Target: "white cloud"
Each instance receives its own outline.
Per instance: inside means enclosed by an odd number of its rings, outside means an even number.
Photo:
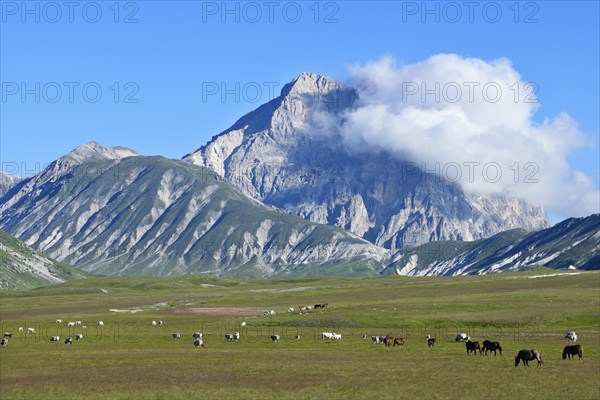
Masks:
[[[532,117],[538,106],[534,85],[524,82],[509,60],[501,59],[489,62],[474,58],[465,58],[451,54],[439,54],[419,63],[397,66],[395,60],[388,56],[362,66],[350,66],[351,84],[359,89],[360,106],[345,115],[345,122],[342,129],[346,143],[351,146],[364,142],[391,150],[403,157],[460,184],[467,192],[477,194],[504,193],[530,201],[562,215],[577,216],[600,212],[600,192],[592,179],[579,171],[572,170],[566,158],[574,149],[594,144],[578,128],[577,123],[565,113],[546,120],[541,124],[534,123]]]

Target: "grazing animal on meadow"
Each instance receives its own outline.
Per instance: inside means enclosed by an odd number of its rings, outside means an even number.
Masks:
[[[35,334],[36,332],[34,328],[28,328],[27,334],[28,333],[30,333]]]
[[[246,322],[245,321],[241,323],[240,326],[242,327],[246,326]]]
[[[4,332],[3,337],[6,338],[11,338],[13,334],[12,332]]]
[[[342,339],[342,335],[337,333],[332,333],[331,339],[336,340],[340,340]]]
[[[488,351],[493,351],[495,356],[496,356],[496,352],[499,351],[501,356],[502,354],[502,348],[499,342],[495,341],[493,342],[488,340],[484,340],[483,343],[482,350],[487,356]]]
[[[328,307],[328,303],[324,303],[322,304],[316,304],[314,305],[314,309],[323,309]]]
[[[455,338],[455,341],[458,342],[463,341],[465,342],[470,341],[470,336],[465,333],[458,333]]]
[[[76,334],[75,336],[75,340],[78,341],[83,340],[84,337],[83,334]]]
[[[98,326],[104,326],[105,325],[103,321],[99,321],[98,324]]]
[[[157,326],[157,322],[155,321],[153,321],[151,322],[152,326]]]
[[[321,337],[322,335],[322,340],[328,339],[332,339],[333,333],[331,332],[322,332]]]
[[[158,325],[162,325],[163,323],[162,319],[161,321],[160,319],[158,322]]]
[[[203,336],[202,333],[198,332],[196,332],[192,334],[192,337],[195,339],[202,339]]]
[[[180,339],[181,337],[180,333],[174,332],[176,333],[172,333],[172,336],[174,340]]]
[[[288,308],[288,313],[294,313],[294,309],[295,308],[292,307]]]
[[[566,336],[565,334],[565,339],[569,341],[577,341],[577,335],[576,333],[571,331],[572,332],[567,332]]]
[[[300,338],[300,335],[296,335],[295,338],[296,340],[300,340],[301,336]]]
[[[239,332],[235,332],[233,335],[233,339],[236,341],[239,341],[240,339],[240,334]]]
[[[56,322],[56,324],[62,324],[63,320],[61,319],[57,319]]]
[[[23,331],[23,327],[19,327],[18,330],[19,332]]]
[[[385,337],[384,342],[385,347],[391,347],[393,344],[393,337],[388,335],[388,336]]]
[[[233,334],[231,334],[227,333],[226,335],[225,333],[225,337],[226,341],[232,341],[233,339]]]
[[[197,348],[200,347],[204,347],[204,345],[203,341],[200,337],[196,337],[198,338],[195,338],[194,342],[193,342],[195,347]]]
[[[76,325],[76,323],[74,322],[68,322],[67,325],[68,327],[72,327]]]
[[[0,346],[2,347],[7,346],[8,342],[8,338],[5,337],[0,340]]]
[[[66,338],[64,343],[67,344],[72,344],[73,342],[71,337],[68,337]]]
[[[82,325],[82,322],[80,321],[75,321],[75,324],[79,326],[80,325]]]
[[[537,360],[537,367],[543,367],[542,354],[538,350],[534,349],[531,350],[523,349],[519,351],[519,352],[515,358],[515,367],[519,365],[519,362],[523,361],[523,365],[529,367],[528,361]]]
[[[60,339],[60,337],[58,336],[51,336],[50,339],[50,341],[54,342],[58,342]]]
[[[373,344],[378,344],[379,342],[379,336],[374,336],[376,335],[372,336],[371,335],[372,343]]]
[[[394,347],[397,346],[404,346],[405,342],[403,338],[395,338],[394,341]]]
[[[562,355],[562,359],[567,359],[567,357],[570,359],[574,359],[576,355],[578,356],[581,361],[583,355],[582,352],[583,350],[581,345],[577,344],[578,345],[568,345],[564,347]]]
[[[271,340],[274,342],[278,342],[280,338],[280,336],[278,335],[271,335]]]
[[[428,335],[426,337],[426,342],[427,340],[428,347],[433,347],[435,345],[436,339],[431,337],[432,336]]]
[[[465,345],[467,354],[470,354],[470,352],[473,352],[475,355],[478,350],[481,355],[482,353],[482,352],[480,344],[478,341],[472,341],[468,340],[470,341],[465,342]]]

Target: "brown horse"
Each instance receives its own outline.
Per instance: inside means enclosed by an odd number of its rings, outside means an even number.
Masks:
[[[567,355],[569,359],[574,359],[576,355],[578,356],[581,361],[582,357],[582,346],[580,345],[568,345],[564,347],[562,357],[563,359],[567,359]]]
[[[530,350],[524,349],[519,351],[518,355],[515,358],[515,367],[518,366],[519,362],[522,361],[524,366],[529,367],[528,362],[533,360],[537,360],[537,367],[543,367],[543,364],[541,352],[535,349]]]
[[[480,344],[478,341],[472,341],[468,340],[465,344],[466,350],[468,355],[471,351],[472,351],[475,355],[478,350],[481,355],[482,353],[482,352]]]
[[[393,337],[388,335],[385,339],[384,342],[385,346],[387,347],[391,347],[393,343],[394,339]]]
[[[403,338],[395,338],[394,341],[394,347],[398,345],[399,346],[404,346],[405,342]]]
[[[496,351],[499,351],[502,356],[502,348],[499,342],[492,342],[488,340],[484,340],[486,341],[483,341],[482,351],[487,355],[488,351],[493,351],[495,356],[496,355]]]

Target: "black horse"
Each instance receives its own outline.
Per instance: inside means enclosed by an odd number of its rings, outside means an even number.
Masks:
[[[519,351],[518,355],[515,358],[515,367],[518,366],[521,360],[525,366],[529,366],[528,362],[533,360],[537,360],[537,367],[543,367],[542,355],[539,351],[535,349],[529,350],[524,349]]]
[[[582,357],[582,346],[580,345],[568,345],[564,347],[562,357],[563,359],[567,359],[567,355],[569,359],[574,359],[576,355],[578,356],[581,361]]]
[[[497,351],[499,351],[502,356],[502,348],[499,342],[493,342],[488,340],[484,340],[486,341],[483,341],[482,351],[487,355],[488,351],[493,351],[495,356]]]

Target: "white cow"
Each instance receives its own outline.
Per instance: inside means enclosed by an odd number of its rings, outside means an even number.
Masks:
[[[322,340],[328,339],[332,339],[332,338],[334,334],[335,333],[329,332],[322,332]]]
[[[36,332],[34,328],[28,328],[27,332],[30,333],[31,333],[35,334]]]
[[[19,327],[18,330],[20,332],[24,331],[23,330],[23,327]]]
[[[295,311],[293,307],[291,307],[288,309],[288,313],[294,313],[294,311]]]
[[[455,338],[455,341],[458,342],[463,341],[465,342],[470,341],[470,336],[465,333],[458,333]]]
[[[245,321],[241,323],[240,326],[242,327],[246,326],[246,322]]]
[[[332,333],[331,339],[336,340],[340,340],[342,339],[342,335],[337,333]]]
[[[62,324],[63,320],[61,319],[57,319],[56,322],[56,324]]]
[[[77,324],[74,322],[68,322],[67,325],[69,327],[75,326]]]
[[[157,326],[157,322],[156,321],[152,321],[151,325],[152,323],[152,326]]]
[[[82,324],[82,322],[80,321],[75,321],[75,324],[78,325],[78,326]]]
[[[98,324],[98,326],[104,326],[105,325],[103,321],[99,321]]]
[[[566,336],[565,334],[565,339],[567,339],[569,341],[577,341],[577,335],[576,333],[571,331],[572,332],[567,332]]]

